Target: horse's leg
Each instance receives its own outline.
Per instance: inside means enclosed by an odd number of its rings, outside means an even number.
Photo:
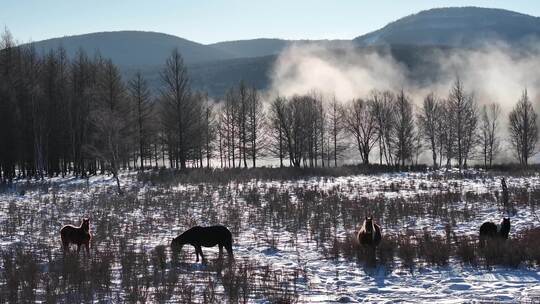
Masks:
[[[89,243],[85,243],[86,252],[89,257]]]
[[[219,244],[219,257],[221,258],[223,254],[223,245],[221,244]]]
[[[77,244],[77,254],[79,254],[81,245],[79,244]]]
[[[199,262],[199,251],[197,246],[193,245],[195,249],[196,257],[196,262]]]
[[[205,259],[203,254],[201,246],[198,246],[198,250],[201,257],[201,262],[204,263],[205,263]]]
[[[378,226],[379,225],[375,226],[375,244],[378,245],[380,243],[382,239],[382,235],[380,227]]]
[[[61,239],[63,250],[64,252],[69,250],[69,241],[67,241],[62,233],[61,234]]]
[[[366,244],[365,237],[364,239],[364,235],[363,233],[359,233],[357,237],[358,239],[359,244],[364,245]]]
[[[225,247],[227,251],[229,258],[232,258],[233,256],[232,244],[229,241],[226,245],[225,243]]]
[[[367,252],[366,252],[368,256],[367,263],[370,267],[374,267],[378,264],[377,263],[376,245],[371,243],[367,245]]]

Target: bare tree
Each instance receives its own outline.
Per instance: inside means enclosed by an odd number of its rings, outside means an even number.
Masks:
[[[375,91],[371,93],[371,99],[373,103],[372,108],[372,115],[376,118],[377,134],[377,140],[379,144],[379,162],[382,166],[383,160],[388,164],[393,164],[392,141],[392,132],[395,122],[395,113],[394,109],[395,103],[395,97],[393,93],[389,91],[379,92]]]
[[[45,125],[42,129],[44,131],[44,139],[46,160],[45,168],[49,175],[62,174],[64,177],[68,169],[68,156],[70,151],[67,140],[69,132],[66,119],[58,119],[58,117],[67,117],[67,56],[65,50],[59,49],[50,51],[43,59],[43,64],[40,77],[42,96],[45,107],[41,110],[37,114],[44,117]]]
[[[395,106],[395,122],[393,130],[394,138],[393,143],[395,147],[394,149],[396,157],[396,163],[404,167],[406,160],[412,159],[413,146],[415,134],[414,125],[414,119],[411,101],[405,94],[402,89],[396,97]]]
[[[418,120],[419,130],[423,138],[427,142],[432,154],[433,165],[434,169],[439,167],[438,159],[438,153],[440,152],[440,148],[442,144],[442,136],[440,134],[443,127],[443,106],[434,93],[431,93],[424,99],[422,107],[418,116]]]
[[[478,108],[474,95],[470,94],[468,98],[468,104],[467,109],[465,113],[464,128],[464,138],[463,161],[463,165],[466,169],[468,166],[468,161],[474,154],[475,150],[479,143],[478,128],[478,123],[479,119]]]
[[[162,120],[168,133],[169,151],[169,158],[173,157],[175,161],[175,167],[185,169],[187,157],[186,140],[186,130],[190,116],[189,109],[189,103],[191,95],[187,70],[182,57],[178,49],[174,49],[171,55],[167,60],[164,70],[160,74],[164,86],[161,92],[162,97],[161,99],[163,107],[162,112],[163,119]]]
[[[234,167],[248,167],[248,157],[253,166],[256,167],[256,160],[262,153],[264,149],[264,125],[265,115],[260,96],[256,89],[241,81],[238,86],[231,87],[227,92],[224,99],[224,104],[221,108],[219,121],[221,141],[222,155],[227,158],[227,165]]]
[[[517,158],[521,165],[528,166],[528,159],[536,153],[536,147],[538,140],[537,112],[535,112],[526,90],[524,90],[520,99],[509,115],[509,122],[510,142],[515,151]]]
[[[70,143],[72,164],[74,173],[77,175],[85,176],[87,171],[85,162],[86,154],[83,148],[89,143],[91,131],[91,125],[89,112],[93,105],[93,94],[90,93],[95,91],[96,84],[95,75],[95,69],[92,65],[98,65],[98,62],[91,63],[84,51],[80,48],[71,64],[69,79],[69,90],[68,113],[67,117]]]
[[[414,135],[412,141],[412,156],[410,157],[414,157],[414,165],[418,165],[420,155],[421,155],[424,149],[424,142],[422,136],[419,132],[414,132]]]
[[[442,143],[440,151],[441,153],[441,166],[442,164],[443,154],[446,161],[446,169],[450,169],[452,164],[451,162],[454,157],[455,153],[455,144],[456,140],[455,131],[456,127],[454,121],[454,116],[448,100],[444,100],[442,103],[443,107],[442,106],[443,117],[444,117],[440,134],[441,143]]]
[[[222,103],[218,104],[217,115],[216,124],[218,146],[218,150],[220,163],[220,168],[224,168],[226,166],[225,162],[224,139],[225,134],[224,129],[223,117],[221,114],[223,110]]]
[[[42,93],[42,87],[40,86],[39,77],[42,67],[42,63],[36,52],[35,47],[32,45],[23,49],[24,63],[22,67],[23,83],[27,92],[26,96],[31,106],[31,113],[32,136],[33,140],[34,164],[34,174],[42,179],[46,170],[47,151],[48,127],[47,116],[43,114],[48,111],[48,105]]]
[[[204,167],[203,159],[206,152],[207,140],[207,136],[213,137],[213,134],[207,132],[207,128],[209,128],[207,118],[208,102],[208,97],[206,93],[202,92],[194,92],[187,101],[186,109],[186,113],[190,113],[183,119],[186,123],[184,130],[186,160],[190,162],[193,167]]]
[[[263,109],[263,104],[258,92],[255,88],[252,87],[248,89],[247,116],[246,138],[249,145],[248,150],[248,154],[251,158],[253,167],[256,167],[256,160],[264,150],[266,142],[264,141],[265,135],[264,133],[265,129],[265,113]]]
[[[461,169],[467,165],[467,161],[476,143],[476,131],[478,118],[476,105],[474,97],[466,94],[462,85],[458,77],[450,92],[447,102],[446,116],[448,120],[452,125],[453,134],[448,135],[454,137],[446,144],[452,144],[456,146],[452,148],[448,147],[456,154],[459,169]]]
[[[225,97],[224,104],[223,108],[221,112],[220,123],[222,134],[224,138],[223,144],[227,167],[231,167],[231,163],[233,168],[236,166],[236,153],[236,141],[238,129],[237,126],[238,99],[236,97],[235,88],[233,87],[227,91]]]
[[[344,121],[346,130],[355,138],[358,150],[360,153],[363,164],[369,164],[369,155],[377,139],[376,119],[372,114],[372,102],[366,101],[362,99],[354,99],[348,106],[344,107],[342,116]]]
[[[245,168],[247,168],[247,143],[248,141],[247,136],[248,128],[247,130],[248,111],[248,107],[250,91],[246,84],[242,81],[241,81],[238,88],[236,97],[238,100],[237,102],[238,110],[236,113],[236,120],[238,133],[238,137],[239,159],[238,167],[241,167],[243,162]]]
[[[140,163],[140,169],[143,170],[146,153],[144,152],[148,151],[152,135],[151,131],[153,114],[153,104],[150,98],[150,91],[146,81],[140,72],[136,72],[134,78],[129,81],[128,86],[130,100],[133,106],[134,111],[133,112],[136,125],[136,140],[138,148]]]
[[[124,156],[129,146],[132,135],[129,118],[129,105],[125,93],[125,89],[121,79],[120,73],[109,59],[104,64],[103,70],[100,74],[97,90],[97,106],[91,113],[91,121],[95,131],[92,144],[87,146],[89,152],[100,160],[104,162],[108,170],[116,180],[118,192],[122,193],[118,174],[122,157]]]
[[[344,133],[343,135],[344,124],[342,120],[342,105],[336,100],[335,95],[330,102],[328,108],[328,125],[330,138],[330,142],[332,147],[332,153],[328,153],[328,157],[332,156],[335,168],[337,167],[337,163],[343,152],[345,151],[346,147],[342,142]],[[330,166],[330,162],[328,165]]]
[[[324,151],[325,143],[326,121],[326,113],[325,108],[323,105],[323,97],[321,93],[317,91],[313,91],[308,95],[302,96],[302,101],[305,102],[305,110],[307,115],[305,121],[306,125],[304,126],[306,135],[307,135],[308,155],[309,164],[311,167],[315,167],[319,166],[318,159],[321,158],[321,166],[324,166]]]
[[[216,117],[215,110],[213,102],[209,100],[205,93],[205,101],[203,105],[204,107],[203,116],[204,114],[204,132],[205,144],[206,164],[207,168],[210,168],[210,161],[212,157],[214,148],[214,144],[213,144],[216,139],[216,128],[217,130],[216,121]]]
[[[309,95],[295,95],[291,99],[287,99],[279,97],[273,100],[270,110],[270,121],[274,136],[274,144],[278,146],[273,148],[282,160],[284,149],[289,156],[290,165],[295,167],[316,165],[316,159],[321,151],[320,142],[320,123],[322,112],[320,107],[322,107],[321,100]]]
[[[480,140],[484,162],[484,167],[487,168],[492,166],[492,163],[499,151],[499,140],[498,136],[499,122],[499,118],[501,111],[500,105],[496,103],[492,103],[488,105],[483,105],[481,113]]]
[[[289,154],[293,154],[292,161],[293,165],[298,167],[302,164],[306,167],[315,165],[315,159],[317,155],[318,127],[319,116],[320,112],[319,107],[321,101],[309,95],[294,95],[289,101],[287,105],[287,112],[290,114],[286,120],[288,128],[286,134],[291,138],[287,141],[290,143]]]
[[[287,138],[285,126],[286,126],[285,117],[286,111],[285,109],[287,101],[285,98],[278,96],[271,102],[269,112],[269,117],[268,124],[272,138],[272,142],[269,146],[270,152],[278,157],[280,161],[280,167],[284,167],[283,161],[285,156],[286,144],[286,138]]]
[[[17,125],[17,120],[14,114],[17,110],[15,88],[17,77],[16,63],[19,51],[11,34],[6,27],[0,38],[0,109],[0,182],[11,182],[16,175],[16,167],[18,159],[17,131],[20,126]]]

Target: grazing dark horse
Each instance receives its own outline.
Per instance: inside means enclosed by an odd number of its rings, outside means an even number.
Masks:
[[[86,251],[89,255],[89,246],[92,236],[90,232],[89,219],[83,219],[79,227],[76,227],[71,225],[67,225],[63,227],[60,231],[62,243],[64,251],[69,251],[69,247],[70,243],[77,244],[77,253],[79,253],[81,245],[85,244]]]
[[[218,225],[216,226],[205,227],[197,226],[191,228],[172,240],[171,244],[171,248],[176,251],[179,251],[183,245],[188,244],[194,246],[196,253],[196,261],[199,262],[199,254],[204,262],[204,258],[201,246],[208,247],[219,245],[219,255],[222,256],[224,246],[227,251],[229,258],[233,258],[232,243],[232,233],[224,226]]]
[[[374,223],[372,217],[366,217],[361,228],[360,229],[357,234],[357,238],[359,243],[363,245],[377,246],[381,241],[382,237],[381,233],[381,229],[379,225]]]
[[[486,222],[481,225],[480,230],[480,246],[484,246],[486,239],[500,239],[504,240],[508,238],[510,230],[510,219],[504,217],[500,225],[497,225],[492,222]]]

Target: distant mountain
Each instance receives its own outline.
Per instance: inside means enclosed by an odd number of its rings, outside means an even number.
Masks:
[[[208,45],[210,46],[230,54],[237,58],[252,57],[257,57],[273,55],[277,55],[286,48],[294,44],[299,45],[306,45],[315,44],[333,48],[339,48],[351,43],[351,40],[295,40],[273,39],[262,38],[260,39],[243,40],[220,42]]]
[[[402,44],[415,45],[437,45],[459,47],[477,47],[490,40],[499,40],[513,45],[523,43],[530,39],[540,38],[540,18],[505,10],[473,7],[462,7],[458,8],[441,8],[424,11],[400,19],[387,25],[383,28],[354,39],[359,45]]]
[[[37,51],[46,51],[62,46],[66,49],[68,56],[72,56],[81,48],[91,56],[98,50],[103,57],[111,58],[114,63],[122,67],[147,66],[163,65],[166,59],[174,48],[178,48],[183,56],[186,63],[198,63],[206,61],[213,61],[233,58],[233,56],[224,51],[178,37],[166,34],[153,32],[131,31],[120,31],[116,32],[103,32],[57,38],[34,42]]]
[[[137,70],[142,70],[153,88],[157,90],[160,86],[159,72],[173,48],[178,48],[188,66],[191,81],[195,89],[207,91],[211,96],[221,97],[228,88],[243,79],[260,89],[266,89],[270,84],[270,74],[278,54],[291,45],[321,45],[333,50],[339,56],[340,49],[351,46],[351,40],[304,40],[258,39],[221,42],[205,45],[163,33],[132,31],[120,31],[88,34],[51,39],[33,43],[37,50],[45,51],[62,45],[72,57],[80,47],[92,56],[97,49],[105,57],[111,58],[121,69],[125,77],[129,78]],[[378,30],[356,38],[352,40],[358,52],[377,52],[390,53],[396,60],[407,67],[411,78],[417,81],[431,81],[438,76],[438,63],[435,59],[442,53],[450,53],[456,48],[474,48],[492,39],[501,40],[513,46],[517,51],[527,40],[540,38],[540,18],[504,10],[470,7],[462,8],[443,8],[424,11],[397,20]]]
[[[244,40],[220,42],[207,45],[221,51],[227,52],[237,58],[248,57],[256,57],[272,55],[278,54],[290,44],[290,41],[281,39],[272,39],[262,38],[260,39]]]
[[[225,93],[232,85],[236,85],[242,80],[249,84],[259,89],[266,89],[270,83],[270,73],[277,56],[264,56],[262,57],[232,59],[209,62],[191,64],[187,66],[191,84],[195,90],[201,90],[206,92],[213,97],[222,97]],[[127,68],[123,69],[123,74],[126,79],[133,77],[136,71],[140,70],[147,80],[152,89],[157,92],[162,84],[160,78],[161,65],[151,67],[135,68]]]
[[[188,71],[193,89],[202,90],[214,97],[222,97],[232,85],[236,85],[242,80],[258,89],[268,89],[271,81],[271,73],[278,55],[232,59],[192,64],[188,65]],[[438,60],[441,56],[449,56],[454,49],[449,47],[431,46],[394,45],[390,46],[375,46],[357,47],[354,51],[360,54],[371,54],[375,53],[392,56],[397,61],[407,67],[408,74],[407,76],[419,83],[430,83],[436,80],[441,75]],[[153,90],[158,90],[161,85],[159,73],[161,69],[160,65],[141,69]],[[129,79],[134,75],[136,68],[131,69],[124,69],[124,76]],[[337,48],[330,51],[338,58],[345,55],[344,50]]]

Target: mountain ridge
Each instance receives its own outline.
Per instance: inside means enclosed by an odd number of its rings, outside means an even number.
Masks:
[[[333,48],[343,47],[344,45],[352,42],[352,40],[342,39],[318,39],[314,40],[306,39],[293,40],[276,38],[257,38],[255,39],[226,41],[209,44],[208,45],[237,56],[237,58],[248,57],[259,57],[263,56],[276,55],[291,45],[312,45],[314,44],[326,47]]]
[[[38,51],[47,51],[51,49],[55,49],[61,46],[66,49],[68,56],[72,56],[81,48],[91,55],[98,51],[105,57],[110,58],[118,65],[123,66],[128,66],[141,61],[148,65],[163,64],[168,56],[174,48],[178,48],[181,52],[186,63],[191,63],[229,59],[235,57],[230,54],[196,42],[172,35],[164,33],[149,31],[127,31],[115,31],[99,32],[77,35],[66,36],[39,41],[30,43],[35,46]]]
[[[517,51],[523,49],[529,39],[540,41],[540,18],[516,12],[499,9],[472,7],[453,7],[426,10],[398,19],[377,30],[357,37],[351,40],[291,40],[275,38],[266,38],[226,41],[208,44],[203,44],[168,34],[149,31],[113,31],[67,36],[39,41],[33,43],[37,50],[43,51],[63,45],[72,57],[81,46],[90,56],[98,48],[102,56],[110,58],[119,66],[125,77],[131,76],[135,70],[142,70],[155,86],[159,85],[158,72],[162,67],[174,47],[178,48],[188,66],[194,89],[207,90],[212,96],[222,96],[227,88],[235,84],[241,79],[248,80],[260,89],[268,88],[271,77],[271,71],[277,57],[283,50],[292,45],[317,45],[336,50],[353,47],[360,52],[370,51],[373,46],[375,51],[382,51],[388,46],[393,56],[412,70],[412,74],[421,79],[433,68],[433,63],[422,58],[438,49],[453,48],[466,49],[480,47],[486,41],[499,40],[513,47]]]
[[[540,39],[540,18],[533,16],[503,9],[474,7],[450,7],[448,8],[436,8],[412,14],[389,23],[381,29],[357,37],[352,40],[359,45],[390,44],[443,45],[456,47],[477,47],[488,41],[498,40],[511,44],[526,42],[527,39],[532,38]]]

